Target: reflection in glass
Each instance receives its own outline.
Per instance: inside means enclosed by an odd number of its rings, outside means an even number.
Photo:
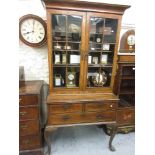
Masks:
[[[90,20],[90,25],[89,42],[88,61],[88,66],[87,83],[87,87],[108,87],[110,86],[111,78],[112,68],[114,53],[116,37],[117,24],[117,20],[115,19],[111,19],[96,17],[91,17]]]
[[[104,42],[107,43],[115,43],[116,42],[116,38],[117,24],[117,19],[107,19],[105,20],[104,35]]]
[[[80,58],[81,44],[82,18],[81,16],[69,15],[52,15],[52,36],[53,58],[52,63],[53,61],[53,79],[54,87],[64,87],[66,88],[79,87],[79,81],[80,75],[79,77],[80,67]]]

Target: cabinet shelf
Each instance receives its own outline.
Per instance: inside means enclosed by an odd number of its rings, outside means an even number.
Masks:
[[[54,64],[53,67],[80,67],[80,64]]]
[[[58,52],[65,52],[63,51],[72,52],[80,52],[80,50],[68,50],[64,49],[56,50],[58,49],[53,49],[53,51]]]
[[[66,67],[66,64],[54,64],[53,67]]]
[[[135,76],[131,75],[122,75],[121,79],[122,78],[124,80],[135,80]]]
[[[133,88],[125,88],[121,89],[119,94],[121,95],[124,94],[135,94],[135,89]]]
[[[100,64],[88,64],[88,67],[112,67],[112,64],[104,64],[106,65]]]
[[[64,41],[53,41],[53,43],[67,43],[65,42],[70,43],[77,43],[77,44],[82,42],[78,41],[70,41],[66,40]]]
[[[97,51],[93,50],[89,50],[89,53],[94,53],[98,52],[107,53],[112,53],[112,51],[107,51],[99,50]]]

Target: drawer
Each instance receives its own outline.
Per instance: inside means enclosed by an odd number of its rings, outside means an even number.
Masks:
[[[114,111],[108,111],[106,112],[91,113],[87,113],[81,114],[83,113],[78,114],[74,114],[58,115],[52,115],[48,117],[48,125],[56,125],[71,124],[82,123],[86,123],[103,122],[108,122],[115,121],[116,119],[116,112]]]
[[[19,130],[20,136],[24,136],[28,135],[39,134],[39,120],[30,120],[28,121],[20,121],[19,128]]]
[[[117,121],[118,123],[124,125],[122,124],[126,125],[125,124],[131,125],[129,124],[135,124],[135,110],[134,109],[126,108],[121,108],[123,109],[119,109],[117,112]]]
[[[20,95],[19,98],[19,102],[20,106],[27,105],[34,105],[38,104],[38,96],[36,95]]]
[[[48,110],[49,108],[49,115],[50,113],[53,114],[64,113],[69,112],[67,113],[76,112],[82,112],[82,104],[74,103],[76,104],[72,103],[66,103],[64,104],[55,104],[49,105]]]
[[[19,110],[19,119],[21,120],[32,119],[36,119],[34,120],[39,119],[39,107],[20,107]]]
[[[117,102],[104,102],[106,103],[102,102],[97,102],[99,103],[87,103],[86,106],[86,111],[100,111],[111,110],[115,110],[117,105]]]
[[[19,149],[22,150],[36,149],[41,147],[41,137],[38,135],[34,136],[26,136],[20,137],[19,142]]]

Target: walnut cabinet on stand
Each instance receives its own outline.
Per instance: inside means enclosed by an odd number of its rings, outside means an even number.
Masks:
[[[64,127],[80,125],[87,125],[110,124],[113,126],[109,143],[110,150],[114,151],[114,147],[111,145],[117,128],[116,119],[116,111],[119,100],[117,96],[113,94],[113,87],[116,70],[117,53],[120,31],[121,19],[124,12],[130,6],[99,3],[86,1],[72,0],[44,0],[47,13],[47,25],[48,47],[49,73],[49,77],[50,93],[47,99],[48,117],[44,133],[45,139],[48,145],[48,154],[51,154],[51,142],[48,135],[60,127]]]

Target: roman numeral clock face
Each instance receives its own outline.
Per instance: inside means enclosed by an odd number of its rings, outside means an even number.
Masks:
[[[21,18],[20,17],[19,28],[19,34],[20,40],[24,42],[26,44],[30,46],[37,47],[39,47],[43,45],[43,43],[44,45],[47,39],[46,36],[46,24],[43,19],[42,19],[39,17],[35,15],[26,15]]]

